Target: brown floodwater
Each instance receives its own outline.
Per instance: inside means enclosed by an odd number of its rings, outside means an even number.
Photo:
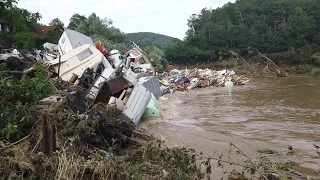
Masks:
[[[142,124],[147,128],[147,131],[163,139],[168,146],[184,146],[195,149],[202,152],[206,155],[216,157],[230,149],[230,141],[245,153],[252,158],[258,155],[257,150],[270,149],[285,154],[288,150],[289,145],[293,147],[296,155],[277,157],[283,160],[291,160],[299,163],[302,167],[320,170],[320,156],[313,144],[320,144],[320,79],[306,76],[295,76],[286,78],[264,78],[254,79],[244,86],[236,86],[231,89],[212,87],[184,92],[177,92],[173,95],[169,95],[167,100],[160,100],[160,105],[170,107],[162,112],[162,120],[157,123],[148,123],[148,120]],[[216,167],[214,171],[220,171]]]

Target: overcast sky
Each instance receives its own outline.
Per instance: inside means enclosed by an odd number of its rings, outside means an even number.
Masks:
[[[200,12],[203,7],[210,7],[214,8],[223,6],[226,2],[233,2],[236,0],[129,0],[51,0],[19,0],[18,7],[27,9],[33,12],[39,12],[42,16],[41,23],[48,24],[53,19],[57,17],[64,22],[65,26],[69,25],[69,20],[72,15],[76,13],[87,16],[94,12],[100,17],[102,18],[106,17],[113,20],[115,26],[119,28],[125,33],[138,32],[151,32],[163,34],[178,38],[183,39],[187,30],[187,20],[190,15]]]

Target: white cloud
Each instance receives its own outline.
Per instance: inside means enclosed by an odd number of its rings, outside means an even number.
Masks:
[[[18,7],[25,8],[33,12],[39,12],[42,16],[41,23],[48,24],[52,19],[57,18],[61,19],[67,26],[71,16],[76,13],[87,16],[94,12],[100,17],[102,18],[106,17],[113,20],[114,25],[126,33],[137,32],[151,32],[163,34],[182,39],[184,37],[187,30],[187,20],[191,14],[198,13],[205,7],[210,7],[215,8],[220,7],[229,1],[233,2],[236,0],[156,0],[138,0],[134,1],[124,0],[103,0],[105,1],[97,0],[19,0]]]

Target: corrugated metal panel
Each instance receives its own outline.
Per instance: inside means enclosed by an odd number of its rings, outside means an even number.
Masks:
[[[137,82],[138,86],[140,84],[142,85],[156,97],[157,100],[161,95],[162,95],[160,87],[159,78],[156,76],[149,76],[147,77],[143,77],[139,78],[138,83]]]
[[[151,94],[145,87],[141,85],[137,85],[133,90],[124,108],[123,114],[133,121],[136,125],[137,124],[139,123],[144,112],[150,100],[152,95]]]

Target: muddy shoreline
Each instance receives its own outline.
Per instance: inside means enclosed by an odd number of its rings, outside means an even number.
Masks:
[[[276,161],[290,161],[298,163],[301,167],[299,170],[303,173],[312,175],[311,169],[317,171],[320,169],[320,158],[313,144],[319,144],[320,140],[320,112],[318,108],[320,104],[319,100],[314,99],[314,95],[319,92],[320,82],[318,79],[305,76],[294,76],[294,77],[274,79],[257,79],[245,86],[235,87],[231,91],[225,88],[218,88],[212,87],[204,89],[199,89],[186,92],[176,92],[175,94],[166,96],[167,100],[159,100],[160,108],[162,112],[162,116],[155,119],[144,120],[140,127],[146,128],[148,132],[165,141],[169,147],[182,146],[193,148],[207,156],[216,157],[230,150],[230,142],[234,144],[252,159],[262,155],[258,151],[269,149],[277,153],[270,155],[270,158]],[[241,163],[247,159],[231,154],[232,161]],[[213,172],[222,176],[224,175],[220,168],[213,168]],[[294,154],[288,155],[288,149],[289,145],[293,147]]]

